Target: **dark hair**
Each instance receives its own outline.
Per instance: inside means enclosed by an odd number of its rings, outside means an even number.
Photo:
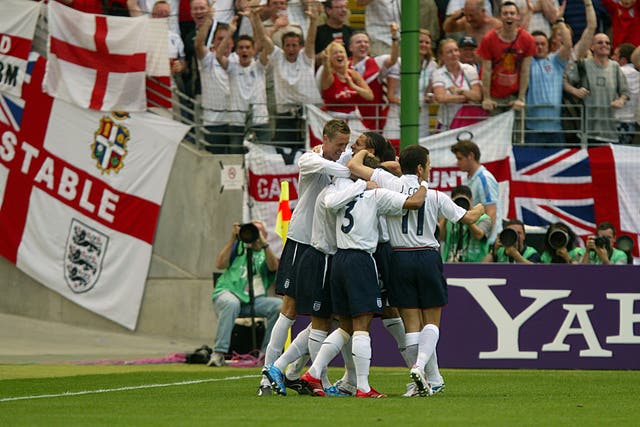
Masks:
[[[532,32],[531,31],[531,36],[533,37],[538,36],[544,36],[548,43],[549,42],[549,38],[545,32],[537,30]]]
[[[510,219],[503,221],[503,228],[506,228],[511,225],[519,225],[522,229],[524,234],[526,232],[524,224],[521,220],[517,219],[513,218],[515,219]]]
[[[245,34],[238,36],[238,38],[236,44],[243,40],[249,41],[251,43],[252,47],[256,45],[255,44],[253,37],[249,35]]]
[[[633,52],[635,49],[634,45],[630,43],[620,43],[622,44],[618,45],[619,58],[625,58],[627,62],[627,63],[631,63],[631,56]]]
[[[228,23],[224,23],[220,22],[221,23],[218,23],[214,31],[213,37],[215,38],[220,30],[229,30],[229,28],[230,28]]]
[[[551,234],[555,231],[561,230],[567,234],[568,240],[566,246],[566,250],[570,251],[576,247],[577,240],[577,236],[573,230],[569,226],[563,222],[559,221],[550,225],[547,230],[544,240],[544,252],[551,254],[551,263],[565,263],[564,259],[563,259],[556,255],[556,251],[551,246],[549,242],[549,238]]]
[[[367,131],[363,133],[367,139],[366,147],[374,150],[374,155],[379,158],[381,162],[390,161],[394,161],[396,158],[395,154],[395,150],[388,140],[378,133],[370,131]]]
[[[303,46],[304,44],[304,40],[302,34],[299,33],[295,31],[289,31],[285,33],[284,33],[281,38],[282,45],[284,45],[286,37],[287,38],[298,38],[300,45]]]
[[[597,228],[598,232],[600,230],[607,230],[611,229],[613,231],[613,235],[614,239],[616,235],[616,230],[614,225],[610,222],[609,221],[605,221],[598,224]]]
[[[469,186],[465,185],[459,185],[453,189],[451,193],[451,197],[452,199],[460,195],[467,197],[468,199],[472,199],[472,192]]]
[[[515,7],[518,14],[520,14],[519,9],[516,3],[512,2],[514,1],[506,0],[508,1],[504,1],[500,6],[499,9],[500,13],[504,7],[507,6],[511,6]]]
[[[324,126],[323,131],[323,136],[325,135],[331,140],[335,138],[338,133],[350,135],[351,131],[348,125],[344,120],[340,119],[332,119],[327,122]]]
[[[481,154],[478,145],[472,141],[468,140],[461,140],[454,144],[451,148],[451,152],[455,154],[459,153],[465,157],[469,157],[469,154],[474,154],[476,162],[480,162],[480,158]]]
[[[399,161],[401,168],[402,174],[415,174],[418,166],[421,165],[426,167],[429,154],[429,150],[426,148],[419,145],[412,145],[405,148],[400,152]]]

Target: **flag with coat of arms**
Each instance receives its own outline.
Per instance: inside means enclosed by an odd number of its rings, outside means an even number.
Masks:
[[[44,58],[38,58],[30,83],[23,86],[24,108],[17,127],[0,121],[0,128],[4,149],[0,151],[0,254],[37,281],[79,305],[131,329],[135,329],[151,257],[153,240],[163,196],[178,145],[188,128],[180,123],[149,113],[101,112],[83,109],[43,93],[41,84],[44,72]]]

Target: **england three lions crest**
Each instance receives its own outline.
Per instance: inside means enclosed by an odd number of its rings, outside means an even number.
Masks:
[[[103,116],[100,121],[100,126],[94,135],[94,140],[91,146],[92,152],[92,158],[96,160],[96,166],[103,174],[112,172],[117,173],[124,165],[124,160],[127,154],[127,144],[130,138],[130,130],[120,122],[129,117],[128,113],[111,112],[111,116]]]
[[[73,218],[69,231],[65,248],[64,265],[64,270],[65,280],[70,289],[75,293],[83,293],[89,291],[96,283],[100,275],[102,268],[102,264],[107,248],[109,239],[107,235]]]

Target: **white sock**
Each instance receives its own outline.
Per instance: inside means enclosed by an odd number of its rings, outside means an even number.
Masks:
[[[418,349],[418,355],[416,365],[420,369],[424,370],[427,362],[432,356],[436,350],[436,348],[439,336],[439,330],[437,326],[432,324],[427,324],[420,333]]]
[[[309,370],[310,375],[316,378],[320,378],[330,362],[338,355],[345,344],[349,339],[349,334],[345,331],[339,328],[329,334],[324,341]]]
[[[357,378],[357,388],[366,393],[370,391],[370,386],[368,382],[368,378],[372,351],[371,348],[371,340],[368,332],[364,331],[355,331],[352,340],[352,346],[353,356]]]
[[[400,350],[406,347],[405,344],[405,332],[404,325],[401,318],[390,318],[382,320],[383,325],[392,336],[395,340]]]
[[[440,373],[438,365],[437,355],[437,351],[436,350],[428,361],[425,367],[425,371],[427,379],[430,384],[435,384],[439,385],[444,383],[444,380]]]
[[[281,313],[278,318],[273,327],[271,337],[265,353],[265,365],[273,364],[282,353],[283,348],[287,338],[289,329],[295,321],[288,318],[283,314]]]
[[[413,332],[405,334],[405,344],[406,346],[404,354],[405,358],[405,362],[410,369],[416,362],[418,354],[418,345],[420,333],[418,332]]]
[[[296,360],[288,366],[285,374],[288,380],[295,380],[301,378],[301,373],[304,367],[307,363],[309,361],[310,357],[308,353],[308,346],[307,348],[307,352],[301,356]]]
[[[297,360],[303,355],[308,353],[308,339],[311,328],[311,324],[306,328],[300,332],[283,353],[273,364],[276,367],[281,371],[284,371],[287,366]]]
[[[315,329],[311,329],[309,335],[308,344],[309,352],[312,362],[314,361],[322,345],[328,334],[326,331]]]
[[[345,365],[345,372],[341,380],[355,386],[357,379],[355,368],[355,365],[353,357],[352,344],[352,337],[350,337],[346,344],[343,347],[341,352]]]

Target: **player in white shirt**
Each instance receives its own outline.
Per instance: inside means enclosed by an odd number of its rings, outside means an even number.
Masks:
[[[342,177],[347,177],[351,174],[346,167],[336,162],[340,157],[348,145],[351,131],[345,121],[333,119],[327,122],[323,129],[323,141],[321,153],[309,152],[302,155],[298,162],[299,171],[298,188],[298,202],[290,220],[287,236],[287,240],[283,249],[276,278],[276,292],[284,297],[280,316],[273,328],[271,338],[265,354],[265,367],[271,365],[280,356],[290,328],[294,321],[297,314],[296,305],[296,291],[297,271],[300,257],[310,246],[312,239],[313,217],[317,198],[320,193],[331,181],[331,176]],[[265,376],[260,390],[265,392],[268,386],[270,391],[271,382]]]
[[[271,366],[265,366],[263,372],[269,379],[274,390],[279,394],[286,395],[286,387],[293,388],[300,394],[306,394],[296,386],[291,386],[293,382],[290,378],[285,378],[283,372],[288,365],[308,353],[314,361],[330,329],[333,316],[330,288],[330,275],[332,258],[337,249],[335,228],[336,218],[336,213],[327,209],[322,202],[325,194],[330,187],[325,187],[317,197],[318,201],[315,205],[310,247],[299,258],[299,269],[297,274],[307,279],[303,281],[298,281],[296,288],[296,310],[298,314],[311,315],[311,327],[305,329],[298,334],[284,353]],[[322,385],[321,392],[331,396],[344,396],[349,395],[339,391],[330,384],[326,368],[317,376],[322,379]],[[352,185],[341,192],[342,197],[348,201],[365,189],[364,180],[354,183],[349,180]]]
[[[446,282],[442,273],[442,262],[439,252],[439,244],[434,234],[440,216],[454,223],[461,222],[465,224],[474,223],[485,210],[479,203],[467,211],[458,206],[444,193],[434,190],[428,190],[424,205],[420,209],[408,212],[400,217],[386,217],[393,251],[391,263],[392,279],[389,288],[389,303],[399,308],[405,327],[406,335],[407,358],[416,360],[410,371],[411,377],[416,385],[418,395],[425,396],[432,394],[432,385],[437,392],[443,389],[444,382],[437,368],[436,346],[438,341],[441,310],[448,302]],[[403,175],[397,177],[383,170],[369,168],[363,164],[364,154],[355,155],[348,165],[353,174],[364,179],[370,179],[380,186],[409,196],[420,188],[420,182],[428,179],[430,168],[429,150],[418,145],[405,148],[400,154],[399,160]],[[429,381],[424,377],[425,366]]]
[[[352,350],[357,380],[356,397],[377,398],[386,396],[371,388],[368,382],[371,351],[369,332],[370,323],[374,313],[382,313],[382,300],[378,286],[378,276],[375,262],[372,255],[378,244],[378,235],[379,215],[402,215],[404,209],[418,209],[424,202],[425,190],[419,191],[411,197],[400,193],[382,189],[363,191],[355,197],[345,198],[342,191],[338,191],[345,183],[337,183],[334,189],[327,192],[323,201],[330,210],[337,212],[336,231],[338,250],[333,260],[331,285],[333,311],[338,315],[340,327],[327,338],[311,368],[301,379],[307,382],[315,395],[324,395],[320,381],[315,375],[322,371],[348,341],[353,332]],[[362,181],[361,188],[366,185]]]

